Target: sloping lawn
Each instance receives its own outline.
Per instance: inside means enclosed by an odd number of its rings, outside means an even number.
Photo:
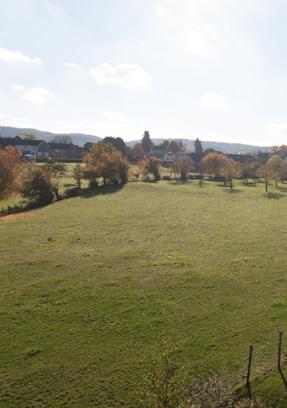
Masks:
[[[245,373],[247,352],[250,344],[264,348],[261,359],[269,363],[276,355],[278,329],[287,330],[287,194],[271,187],[269,199],[265,196],[263,183],[252,187],[245,187],[239,183],[233,195],[215,183],[206,183],[201,189],[196,182],[184,185],[161,182],[157,184],[132,183],[121,189],[90,197],[81,197],[62,201],[32,213],[31,217],[0,218],[0,266],[1,286],[0,309],[0,407],[137,407],[139,384],[162,334],[175,340],[182,350],[182,359],[192,364],[203,364],[217,369],[236,381]],[[283,385],[279,389],[282,406],[287,406],[287,392]],[[263,392],[264,385],[257,392]]]

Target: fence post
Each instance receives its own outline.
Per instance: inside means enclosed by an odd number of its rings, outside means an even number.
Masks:
[[[252,365],[253,349],[253,345],[251,345],[250,348],[249,352],[248,365],[247,370],[246,383],[248,387],[250,383],[251,369]]]
[[[277,363],[277,367],[280,372],[281,370],[281,363],[282,347],[282,338],[283,334],[281,330],[279,333],[278,346]]]

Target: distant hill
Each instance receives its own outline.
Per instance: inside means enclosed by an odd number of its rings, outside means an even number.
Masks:
[[[64,134],[53,133],[45,131],[41,131],[36,129],[22,128],[8,127],[0,126],[0,137],[14,137],[19,134],[26,133],[32,133],[38,138],[44,140],[48,142],[56,136]],[[102,139],[96,136],[78,133],[68,133],[70,134],[65,134],[70,136],[74,144],[82,146],[88,142],[96,142]]]
[[[266,152],[270,152],[272,148],[271,146],[258,146],[236,143],[219,142],[207,141],[202,141],[203,149],[205,150],[211,148],[215,150],[220,151],[224,153],[234,154],[243,153],[253,153],[259,151]],[[0,126],[0,137],[14,137],[22,133],[32,133],[40,139],[47,141],[49,141],[59,134],[54,133],[45,131],[41,131],[36,129],[22,128],[8,127]],[[96,142],[102,139],[97,136],[85,134],[77,133],[68,133],[72,140],[74,144],[81,146],[88,142]],[[194,148],[194,141],[187,139],[181,139],[183,143],[188,149],[193,150]],[[140,143],[140,140],[135,140],[126,143],[130,146],[132,146],[137,143]],[[160,144],[166,139],[152,139],[155,144]]]
[[[266,152],[270,152],[273,146],[259,146],[251,145],[236,143],[218,142],[208,141],[202,141],[202,145],[204,150],[212,148],[217,151],[227,154],[235,154],[242,153],[240,154],[259,152],[257,151]],[[177,139],[181,140],[184,145],[189,149],[193,151],[194,149],[194,140],[186,139]],[[155,145],[162,143],[166,139],[152,139]],[[136,140],[134,141],[128,142],[128,146],[132,146],[137,143],[140,143],[140,140]]]

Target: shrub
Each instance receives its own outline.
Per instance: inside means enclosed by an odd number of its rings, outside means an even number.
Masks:
[[[54,198],[54,187],[49,174],[45,169],[40,167],[36,165],[31,165],[27,170],[24,176],[22,190],[22,195],[32,201],[39,205],[47,205],[53,202]]]
[[[73,172],[73,176],[76,182],[77,188],[80,189],[81,189],[81,179],[83,176],[83,174],[82,169],[80,164],[78,164],[74,167]]]
[[[154,157],[149,157],[151,158],[144,158],[139,164],[139,166],[144,176],[148,177],[148,174],[151,174],[155,177],[153,178],[157,181],[160,180],[160,168],[161,162],[158,158]]]

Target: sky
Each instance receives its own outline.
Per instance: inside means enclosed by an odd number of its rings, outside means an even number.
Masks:
[[[152,138],[182,138],[245,143],[260,145],[287,144],[287,2],[283,0],[0,0],[0,125],[35,128],[55,132],[81,132],[103,137],[109,135],[122,137],[127,141],[141,138],[145,130],[149,130]]]

